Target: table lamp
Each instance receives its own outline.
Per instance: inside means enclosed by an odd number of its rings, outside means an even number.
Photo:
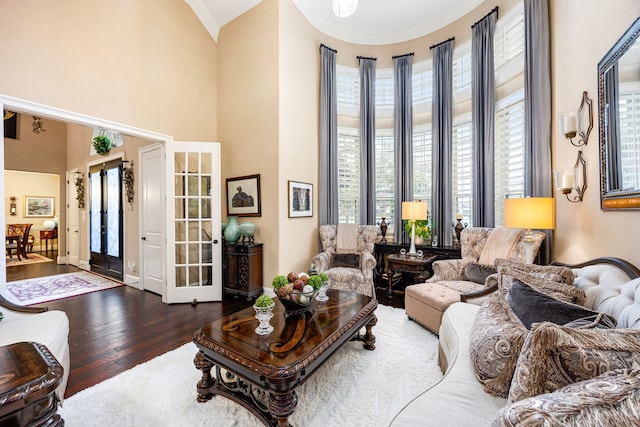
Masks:
[[[554,229],[555,225],[555,207],[554,198],[548,198],[542,197],[538,198],[528,197],[526,198],[510,198],[505,200],[504,209],[504,226],[510,228],[521,228],[526,229],[524,243],[525,241],[526,261],[529,265],[533,263],[533,245],[534,241],[531,229]]]
[[[408,201],[406,202],[402,202],[402,219],[411,221],[411,241],[410,248],[408,254],[411,256],[416,256],[415,239],[415,220],[427,220],[427,206],[426,202],[420,201]]]

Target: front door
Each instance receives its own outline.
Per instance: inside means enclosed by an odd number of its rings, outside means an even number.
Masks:
[[[91,271],[121,280],[123,279],[123,219],[122,186],[122,159],[117,159],[101,164],[92,166],[89,173],[90,195],[90,231]]]
[[[166,302],[170,303],[204,301],[218,301],[222,300],[220,216],[221,195],[220,190],[220,145],[216,143],[192,142],[171,142],[166,145],[166,156],[167,221],[167,265],[168,269]]]

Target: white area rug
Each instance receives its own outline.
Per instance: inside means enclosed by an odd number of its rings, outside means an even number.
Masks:
[[[288,421],[297,427],[368,426],[387,426],[393,418],[408,402],[442,377],[437,364],[437,337],[407,318],[403,310],[379,305],[376,311],[379,323],[372,329],[376,339],[376,350],[366,351],[360,342],[348,342],[300,387],[296,389],[299,401],[294,413]],[[259,426],[263,425],[250,412],[228,399],[218,396],[206,403],[196,402],[196,385],[201,373],[193,366],[193,359],[197,351],[196,346],[190,343],[65,399],[63,407],[59,411],[68,427],[103,426],[107,425],[128,426]]]
[[[6,286],[8,292],[4,296],[10,301],[19,305],[32,305],[111,288],[124,285],[123,283],[95,274],[88,272],[82,271],[80,272],[69,273],[11,282],[8,282]]]

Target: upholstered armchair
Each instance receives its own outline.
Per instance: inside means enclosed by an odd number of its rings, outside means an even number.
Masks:
[[[433,263],[434,275],[425,283],[408,286],[405,291],[405,309],[408,316],[434,332],[438,332],[443,313],[449,305],[459,301],[481,304],[486,296],[496,291],[498,286],[495,264],[496,259],[506,259],[522,263],[526,261],[526,245],[531,244],[533,257],[536,256],[542,243],[546,236],[543,232],[533,231],[533,243],[525,242],[525,229],[471,227],[461,231],[461,259],[441,260]]]
[[[373,250],[378,228],[374,225],[339,224],[341,225],[322,225],[319,230],[323,251],[317,255],[313,257],[311,265],[319,273],[324,272],[330,279],[331,288],[356,292],[376,298],[373,279],[373,271],[376,265],[376,261],[373,255]]]

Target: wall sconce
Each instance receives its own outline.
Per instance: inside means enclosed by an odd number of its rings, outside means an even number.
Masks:
[[[42,127],[41,118],[36,116],[31,116],[33,117],[32,128],[33,133],[38,134],[42,132],[46,132],[46,130]]]
[[[10,215],[15,216],[17,213],[16,201],[16,197],[12,196],[10,198]]]
[[[587,188],[586,161],[582,154],[582,150],[579,150],[576,162],[572,170],[554,170],[556,189],[566,196],[567,200],[573,203],[581,202],[583,199],[583,195]],[[578,194],[570,199],[570,195],[574,190]]]
[[[577,112],[563,113],[560,115],[561,127],[561,131],[564,136],[569,139],[572,145],[578,147],[587,145],[588,139],[593,126],[593,112],[592,101],[588,96],[588,92],[584,90],[581,103]],[[579,139],[577,143],[572,140],[578,135]]]

